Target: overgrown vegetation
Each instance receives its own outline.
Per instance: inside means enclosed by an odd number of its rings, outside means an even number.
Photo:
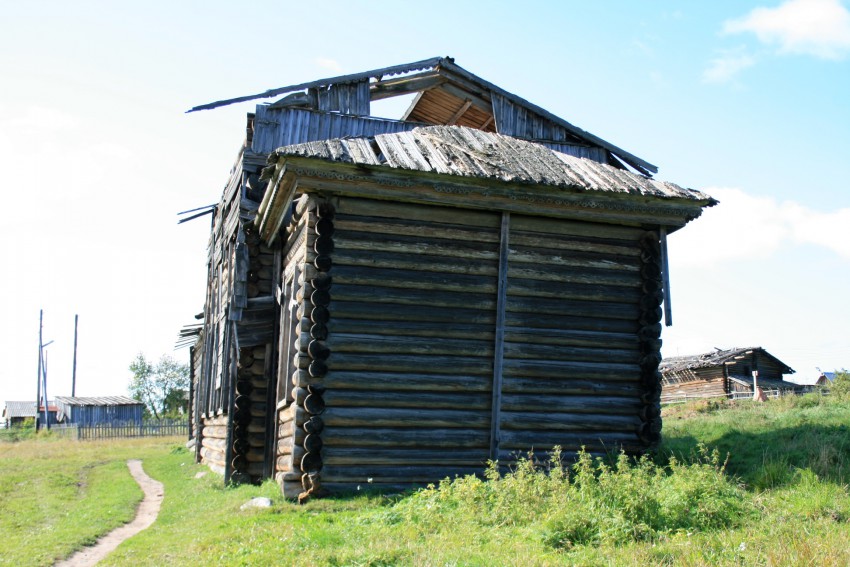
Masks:
[[[508,474],[490,466],[486,480],[473,477],[449,480],[415,493],[387,495],[359,492],[297,505],[282,498],[276,485],[222,487],[220,478],[194,464],[188,451],[159,448],[142,456],[147,473],[165,483],[166,498],[157,523],[121,546],[104,564],[121,565],[193,565],[199,563],[341,565],[645,565],[797,565],[850,565],[850,496],[848,492],[850,403],[833,396],[812,395],[761,403],[706,402],[665,409],[665,441],[656,455],[635,461],[615,454],[610,462],[580,455],[577,461],[562,461],[557,454],[550,461],[523,460]],[[272,509],[240,510],[241,504],[259,494],[275,500]],[[16,447],[36,446],[44,441],[25,441]]]
[[[139,353],[129,367],[133,375],[128,388],[131,397],[145,404],[145,418],[152,416],[158,420],[165,418],[172,419],[182,417],[188,410],[189,371],[188,365],[176,361],[168,355],[164,355],[155,363],[149,362],[143,354]]]

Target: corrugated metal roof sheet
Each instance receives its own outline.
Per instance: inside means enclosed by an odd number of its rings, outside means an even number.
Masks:
[[[8,419],[23,417],[36,417],[36,402],[32,401],[6,401],[3,416]]]
[[[361,139],[336,139],[285,146],[274,151],[268,160],[273,163],[287,156],[300,156],[363,165],[379,163],[386,167],[475,178],[492,179],[513,183],[540,184],[574,190],[629,194],[662,198],[672,198],[706,202],[707,207],[717,203],[713,198],[702,192],[646,177],[587,159],[574,157],[550,149],[542,145],[494,133],[458,126],[432,126],[418,128],[405,132],[375,135],[374,143],[366,143]]]
[[[56,396],[55,400],[58,404],[67,405],[89,406],[90,405],[142,405],[139,401],[126,396],[113,396],[91,397],[72,397]]]

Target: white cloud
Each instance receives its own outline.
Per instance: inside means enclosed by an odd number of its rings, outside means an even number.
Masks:
[[[343,68],[341,64],[337,61],[333,59],[323,57],[319,57],[314,60],[315,64],[321,68],[327,69],[340,74],[343,72]]]
[[[720,204],[706,211],[702,217],[681,231],[671,236],[671,247],[685,251],[679,258],[682,264],[705,266],[748,258],[767,258],[788,246],[811,245],[822,247],[830,250],[844,259],[850,261],[850,207],[827,212],[813,210],[792,201],[779,202],[773,198],[752,196],[737,188],[706,188],[706,192],[719,200]]]
[[[840,59],[850,53],[850,13],[839,0],[789,0],[774,8],[756,8],[743,17],[725,22],[723,31],[727,33],[753,32],[763,44],[778,45],[781,53],[805,54],[827,59]]]
[[[703,73],[702,78],[704,82],[713,83],[724,83],[729,81],[733,78],[740,72],[745,69],[752,66],[756,63],[756,58],[746,53],[735,52],[723,54],[719,57],[712,60],[709,66]]]

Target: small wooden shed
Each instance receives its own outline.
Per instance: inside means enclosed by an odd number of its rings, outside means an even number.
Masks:
[[[724,397],[737,393],[753,394],[754,390],[753,372],[758,371],[758,386],[765,390],[773,390],[798,392],[803,390],[803,386],[784,380],[784,375],[793,374],[794,370],[761,347],[735,348],[723,350],[719,349],[708,353],[664,358],[660,365],[663,378],[662,401],[672,401],[693,398]]]
[[[286,96],[249,114],[248,136],[213,219],[204,325],[192,352],[194,430],[199,460],[237,481],[275,476],[288,496],[363,485],[399,486],[436,481],[448,475],[479,472],[489,458],[506,464],[532,448],[541,454],[558,444],[566,450],[641,452],[658,441],[661,427],[659,361],[666,237],[716,202],[705,194],[650,178],[655,166],[458,67],[450,58],[435,59],[276,89],[258,96]],[[370,101],[406,93],[417,93],[401,121],[370,116]]]
[[[136,424],[142,424],[144,404],[134,399],[124,396],[75,397],[56,396],[59,420],[65,423],[88,426],[107,423]]]
[[[38,415],[36,411],[36,402],[22,401],[6,401],[2,414],[2,418],[4,427],[8,428],[21,425],[28,419],[43,419],[44,411],[44,405],[40,406]],[[52,403],[48,401],[48,416],[49,424],[53,425],[57,423],[57,407]]]

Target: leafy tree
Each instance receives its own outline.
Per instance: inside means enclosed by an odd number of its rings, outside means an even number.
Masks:
[[[841,400],[850,399],[850,371],[843,369],[841,370],[836,370],[834,379],[830,387],[831,394]]]
[[[155,364],[148,361],[143,354],[139,353],[134,361],[128,366],[133,375],[128,389],[133,398],[145,404],[146,412],[153,415],[157,420],[163,417],[176,417],[183,413],[187,410],[187,394],[189,387],[189,370],[188,365],[179,363],[167,355],[163,355]]]

